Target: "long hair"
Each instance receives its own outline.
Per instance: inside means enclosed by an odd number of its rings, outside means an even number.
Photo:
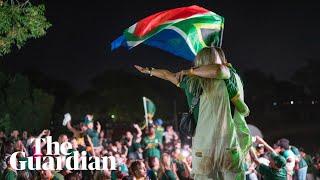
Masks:
[[[194,64],[195,68],[200,66],[214,64],[226,64],[227,62],[225,55],[222,49],[217,47],[206,47],[197,53]],[[189,91],[193,93],[199,93],[200,90],[206,91],[210,91],[212,89],[213,85],[213,79],[209,78],[204,78],[196,76],[190,76],[188,85],[189,84],[190,84]],[[218,55],[220,58],[221,62],[217,61],[219,60]]]
[[[131,175],[137,178],[139,175],[139,171],[142,167],[143,162],[137,160],[137,161],[132,162],[130,167],[129,170]]]
[[[165,172],[166,170],[170,170],[174,169],[172,167],[171,158],[169,154],[165,153],[163,153],[161,158],[160,163],[159,176],[158,174],[159,179],[164,179],[161,177],[165,176],[166,178],[167,180],[168,178]]]

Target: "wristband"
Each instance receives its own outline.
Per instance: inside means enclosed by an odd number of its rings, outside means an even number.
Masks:
[[[147,67],[146,66],[147,71],[146,74],[151,74],[151,69]]]
[[[194,71],[194,68],[193,67],[189,70],[189,74],[192,75],[193,75]]]
[[[150,74],[149,72],[150,76],[154,76],[152,74],[152,70],[154,70],[154,68],[151,68],[150,72],[149,70]]]

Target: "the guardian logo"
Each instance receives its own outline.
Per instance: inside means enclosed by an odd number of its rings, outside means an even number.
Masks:
[[[48,136],[45,138],[37,138],[35,141],[35,155],[41,155],[41,142],[44,141],[47,145],[46,154],[41,156],[35,156],[26,157],[27,161],[24,160],[18,161],[17,155],[25,157],[25,153],[20,151],[12,154],[10,158],[10,164],[13,169],[18,170],[23,170],[27,169],[32,170],[61,170],[65,168],[69,170],[105,170],[107,169],[112,170],[116,170],[116,162],[115,157],[111,156],[99,157],[88,157],[86,150],[80,153],[77,151],[70,152],[69,149],[72,149],[72,144],[68,142],[65,142],[60,145],[58,142],[52,142],[52,136]],[[52,151],[52,147],[54,147],[54,151]]]

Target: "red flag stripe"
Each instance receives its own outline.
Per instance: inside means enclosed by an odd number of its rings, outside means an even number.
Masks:
[[[136,36],[141,37],[145,35],[151,31],[158,26],[168,21],[170,21],[178,19],[184,19],[197,14],[203,14],[209,12],[208,10],[198,6],[194,5],[193,6],[178,8],[170,10],[163,11],[147,17],[143,19],[136,24],[136,27],[134,33]]]

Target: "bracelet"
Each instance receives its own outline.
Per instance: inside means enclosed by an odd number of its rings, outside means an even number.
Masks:
[[[194,69],[196,68],[192,67],[187,71],[187,75],[193,75],[194,71]]]
[[[150,76],[154,76],[152,74],[152,70],[154,70],[154,68],[151,68],[150,72],[149,70],[150,74],[149,72]]]
[[[190,70],[190,74],[193,75],[194,71],[194,70],[193,66]]]
[[[146,67],[147,72],[145,73],[147,74],[151,74],[151,72],[150,68]]]

